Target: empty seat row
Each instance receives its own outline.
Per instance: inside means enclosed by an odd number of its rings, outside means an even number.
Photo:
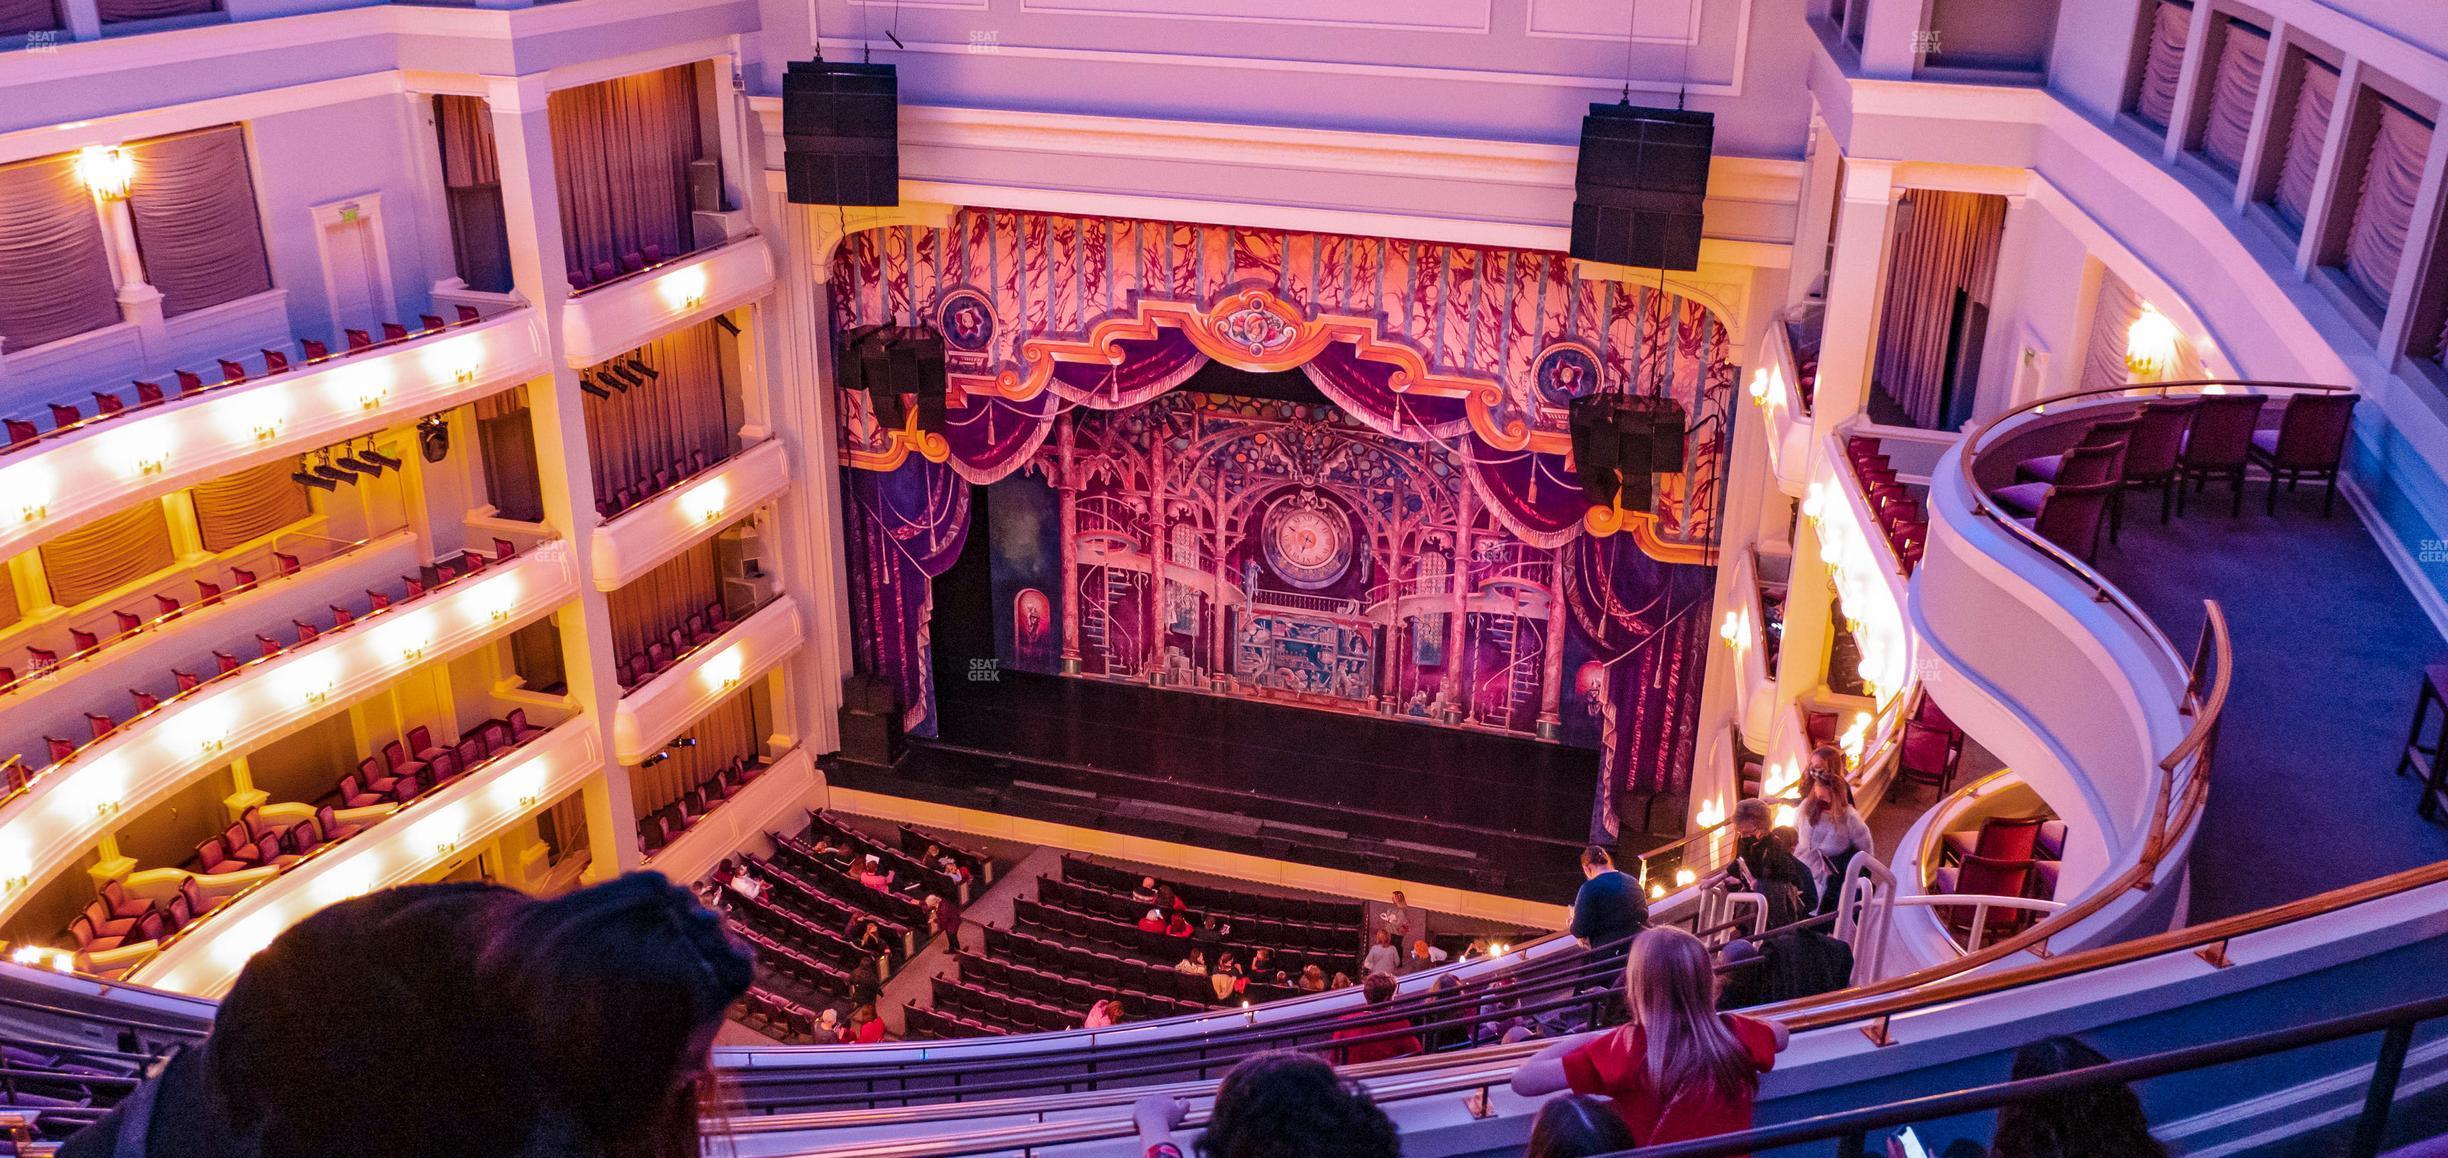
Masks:
[[[1921,500],[1908,491],[1874,438],[1854,437],[1847,442],[1848,454],[1865,498],[1877,519],[1882,533],[1906,574],[1916,569],[1926,546],[1929,518]]]
[[[585,267],[573,266],[566,271],[572,292],[582,291],[666,262],[672,258],[659,243],[647,243],[637,250],[624,253],[618,262],[609,261],[597,262]]]
[[[335,357],[323,341],[300,337],[292,349],[267,346],[254,352],[262,367],[260,373],[249,368],[245,357],[215,359],[218,379],[208,381],[203,373],[182,369],[173,370],[179,398],[275,375]],[[171,399],[162,382],[134,379],[128,397],[105,391],[90,391],[94,413],[88,417],[77,403],[48,403],[53,432],[79,428],[92,422],[163,404]],[[368,330],[346,329],[347,355],[437,332],[452,324],[439,315],[425,314],[415,331],[400,323],[382,322],[379,342]],[[31,419],[3,418],[7,440],[0,453],[18,450],[41,439],[44,433]],[[457,325],[481,321],[482,313],[469,305],[456,305]]]
[[[624,690],[632,690],[667,670],[732,627],[733,623],[720,600],[715,600],[688,617],[683,626],[674,628],[662,639],[650,642],[644,650],[621,660],[618,666],[618,677]]]
[[[736,1020],[789,1044],[839,1044],[838,1035],[825,1035],[820,1030],[820,1012],[762,986],[752,984],[739,1006]]]
[[[487,720],[455,739],[435,744],[430,729],[421,724],[410,728],[404,740],[387,741],[375,755],[361,759],[355,771],[344,777],[329,799],[351,809],[387,803],[405,804],[420,795],[469,773],[494,757],[520,746],[545,730],[529,723],[524,708],[511,711],[505,718]]]
[[[856,968],[863,957],[845,931],[826,927],[818,919],[786,906],[774,895],[776,890],[765,890],[755,899],[727,887],[719,892],[721,908],[740,925],[754,929],[846,974]]]
[[[765,764],[751,756],[741,755],[723,766],[656,812],[637,821],[641,852],[650,856],[666,847],[715,808],[736,794],[765,770]]]
[[[941,976],[931,979],[934,1008],[960,1014],[983,1023],[1004,1028],[1010,1032],[1051,1032],[1077,1027],[1084,1014],[1016,995],[997,992]]]
[[[287,825],[274,824],[262,816],[260,807],[248,807],[240,818],[221,832],[199,843],[189,866],[195,872],[218,874],[268,866],[285,870],[321,846],[357,833],[363,826],[340,822],[330,805],[318,806],[314,817]]]
[[[668,466],[654,470],[647,476],[614,486],[596,497],[596,508],[601,517],[608,520],[647,501],[711,467],[713,461],[703,450],[697,450],[672,461]]]
[[[905,1039],[956,1039],[1004,1035],[1007,1030],[953,1011],[927,1008],[911,1002],[904,1010]]]
[[[961,954],[961,978],[988,988],[1023,994],[1084,1011],[1097,1000],[1116,995],[1128,995],[1142,1012],[1159,1017],[1204,1011],[1219,1004],[1206,977],[1109,956],[1091,959],[1092,968],[1082,969],[1077,959],[1063,952],[1033,952],[1042,942],[1022,936],[987,941],[988,955]]]
[[[820,993],[833,1000],[844,999],[849,991],[849,979],[847,973],[751,927],[734,926],[733,931],[756,949],[756,965],[761,970],[768,971],[812,992]]]

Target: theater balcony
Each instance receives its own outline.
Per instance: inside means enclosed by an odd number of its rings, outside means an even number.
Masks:
[[[745,686],[768,675],[804,642],[802,617],[796,604],[787,596],[778,595],[753,613],[727,626],[622,697],[614,720],[614,758],[631,765],[655,754],[654,737],[669,736]]]
[[[565,351],[571,367],[584,369],[666,333],[708,320],[764,296],[775,285],[775,264],[770,246],[758,234],[748,233],[727,239],[711,247],[609,277],[574,293],[563,314]]]
[[[758,509],[783,494],[790,486],[786,452],[778,439],[765,439],[733,457],[676,480],[662,492],[615,516],[595,533],[590,544],[597,587],[608,591],[628,584],[671,557],[721,532],[740,512]]]

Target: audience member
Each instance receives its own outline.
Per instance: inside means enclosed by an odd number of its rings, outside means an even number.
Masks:
[[[1394,890],[1391,895],[1390,903],[1379,909],[1376,915],[1376,929],[1390,936],[1395,944],[1399,945],[1414,933],[1412,917],[1413,913],[1402,890]]]
[[[1173,886],[1167,882],[1158,885],[1157,905],[1170,913],[1180,911],[1185,907]]]
[[[1331,988],[1339,989],[1352,987],[1355,983],[1350,975],[1341,971],[1337,971],[1333,974],[1329,984]]]
[[[880,997],[881,971],[878,959],[869,957],[861,959],[853,968],[848,977],[848,998],[854,1006],[873,1004]]]
[[[1381,929],[1375,933],[1372,944],[1362,958],[1361,965],[1364,974],[1392,974],[1400,969],[1402,961],[1400,950],[1395,946],[1393,934]]]
[[[1168,937],[1185,940],[1190,939],[1195,930],[1185,915],[1176,908],[1171,914],[1170,918],[1163,931]]]
[[[1409,954],[1404,960],[1404,972],[1416,972],[1433,968],[1446,962],[1449,958],[1447,951],[1437,947],[1424,940],[1414,940]]]
[[[1429,987],[1428,996],[1434,1010],[1426,1018],[1431,1023],[1442,1021],[1450,1023],[1423,1030],[1422,1043],[1428,1051],[1435,1052],[1458,1047],[1468,1043],[1477,1024],[1472,1020],[1456,1020],[1465,1017],[1471,1012],[1470,1003],[1462,999],[1460,981],[1451,972],[1436,976]]]
[[[1630,1150],[1636,1142],[1613,1107],[1597,1096],[1571,1094],[1547,1100],[1534,1120],[1525,1158],[1581,1158]]]
[[[1324,992],[1327,988],[1327,978],[1320,966],[1313,962],[1303,967],[1295,986],[1304,993]]]
[[[888,952],[891,947],[889,940],[874,920],[862,921],[860,931],[854,943],[856,949],[864,955],[880,957]]]
[[[1211,988],[1217,1000],[1224,1001],[1242,992],[1246,985],[1246,974],[1233,953],[1227,950],[1222,952],[1210,974]]]
[[[1749,1129],[1759,1074],[1768,1070],[1787,1041],[1784,1028],[1776,1023],[1717,1013],[1711,954],[1698,938],[1672,927],[1644,930],[1634,941],[1626,969],[1626,996],[1631,1017],[1622,1027],[1562,1042],[1536,1055],[1515,1072],[1510,1085],[1516,1094],[1536,1096],[1562,1091],[1609,1096],[1638,1145],[1648,1146]]]
[[[1138,887],[1133,890],[1131,896],[1136,903],[1153,905],[1157,903],[1159,898],[1154,877],[1143,877]]]
[[[875,1044],[885,1040],[886,1028],[873,1004],[860,1004],[851,1016],[852,1040],[859,1044]]]
[[[1208,976],[1209,970],[1203,949],[1191,948],[1186,956],[1174,966],[1175,972],[1196,976]]]
[[[1195,1144],[1199,1158],[1399,1158],[1402,1148],[1392,1123],[1365,1093],[1343,1080],[1323,1061],[1302,1053],[1281,1051],[1258,1054],[1236,1063],[1219,1085],[1207,1125]],[[1133,1114],[1145,1158],[1185,1158],[1183,1149],[1174,1136],[1189,1109],[1186,1100],[1158,1093],[1140,1099]]]
[[[1369,1024],[1358,1024],[1334,1031],[1331,1039],[1337,1042],[1366,1037],[1375,1039],[1335,1048],[1336,1064],[1358,1064],[1421,1053],[1425,1049],[1416,1034],[1410,1033],[1412,1022],[1405,1018],[1379,1021]],[[1380,1011],[1373,1008],[1389,1003],[1397,993],[1397,981],[1392,975],[1382,972],[1371,972],[1363,983],[1364,1007],[1343,1016],[1342,1021],[1355,1022],[1370,1018]]]
[[[1123,1001],[1117,994],[1097,1001],[1092,1005],[1083,1021],[1082,1027],[1088,1029],[1105,1028],[1120,1024],[1126,1019]]]
[[[1614,987],[1621,978],[1620,965],[1629,953],[1631,939],[1648,925],[1647,903],[1637,882],[1613,866],[1611,854],[1602,846],[1590,845],[1583,850],[1580,859],[1585,881],[1574,897],[1569,933],[1592,954],[1586,965],[1592,975],[1575,984],[1575,992]]]
[[[763,882],[754,877],[748,869],[744,866],[731,873],[727,882],[728,887],[741,896],[753,902],[760,897],[764,889]]]
[[[828,1005],[819,1014],[814,1029],[814,1035],[817,1039],[817,1044],[843,1044],[849,1040],[838,1007]]]
[[[1137,927],[1144,932],[1156,934],[1161,934],[1165,932],[1168,926],[1164,913],[1157,909],[1151,909],[1146,915],[1137,922]]]
[[[1259,947],[1254,951],[1248,968],[1251,976],[1262,980],[1277,975],[1272,949],[1265,947]]]
[[[1223,943],[1227,934],[1227,926],[1223,925],[1215,914],[1211,913],[1204,916],[1192,933],[1193,940],[1200,944],[1212,947]]]
[[[539,1154],[668,1158],[698,1155],[712,1040],[725,1010],[751,983],[751,958],[689,891],[653,873],[636,873],[547,901],[475,882],[405,886],[333,904],[285,931],[249,961],[218,1012],[205,1046],[176,1053],[145,1090],[66,1142],[64,1158],[144,1154],[154,1158],[431,1158],[511,1158]],[[414,1075],[414,1080],[369,1086],[369,1075]]]
[[[1768,801],[1750,797],[1737,802],[1734,813],[1735,855],[1729,866],[1745,890],[1759,892],[1766,903],[1768,925],[1775,928],[1790,924],[1816,911],[1817,885],[1809,869],[1771,836],[1772,809]]]
[[[2125,1084],[2111,1083],[2052,1094],[2003,1106],[1997,1112],[1991,1145],[1985,1150],[1971,1140],[1959,1140],[1947,1148],[1943,1158],[2084,1158],[2113,1155],[2123,1158],[2164,1158],[2170,1151],[2150,1134],[2147,1120],[2136,1094]],[[2019,1081],[2105,1065],[2110,1059],[2079,1040],[2068,1036],[2054,1036],[2026,1044],[2015,1053],[2009,1079]]]
[[[887,891],[893,882],[894,874],[883,869],[879,858],[870,854],[860,864],[857,878],[862,885],[878,891]]]
[[[934,929],[945,937],[948,951],[956,954],[961,952],[959,933],[961,918],[961,909],[958,902],[937,894],[928,894],[924,903]]]
[[[1843,753],[1832,745],[1822,745],[1815,749],[1805,779],[1805,795],[1798,814],[1799,859],[1811,870],[1818,893],[1817,913],[1835,912],[1845,871],[1856,855],[1875,855],[1872,834],[1854,806],[1852,789],[1846,777]]]

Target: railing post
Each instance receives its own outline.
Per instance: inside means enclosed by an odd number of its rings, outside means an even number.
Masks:
[[[2410,1046],[2414,1028],[2412,1021],[2403,1021],[2391,1026],[2385,1031],[2353,1142],[2348,1152],[2349,1158],[2377,1158],[2384,1137],[2389,1112]]]

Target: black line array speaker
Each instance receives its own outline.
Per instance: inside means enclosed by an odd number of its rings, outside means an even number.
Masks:
[[[820,60],[790,62],[783,80],[783,126],[787,200],[795,205],[890,206],[898,204],[897,75],[894,65],[836,63]]]
[[[1569,250],[1571,257],[1589,261],[1670,270],[1697,269],[1707,179],[1713,144],[1713,113],[1640,107],[1624,104],[1593,104],[1583,122]]]
[[[1668,398],[1594,393],[1571,400],[1569,424],[1576,475],[1591,504],[1598,506],[1620,505],[1626,511],[1649,511],[1654,503],[1654,475],[1680,473],[1684,468],[1685,421],[1681,404]]]
[[[845,760],[881,767],[891,767],[905,751],[895,693],[889,681],[873,675],[853,674],[845,679],[843,701],[837,714],[840,738],[840,753]]]
[[[929,328],[873,325],[855,328],[844,334],[836,353],[837,377],[842,391],[866,391],[878,421],[889,430],[905,427],[910,405],[916,405],[922,430],[937,432],[944,430],[947,387],[945,348],[941,334]]]

